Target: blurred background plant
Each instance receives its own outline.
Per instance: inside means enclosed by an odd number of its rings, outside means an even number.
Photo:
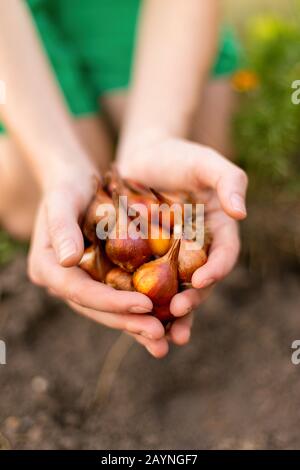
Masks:
[[[225,0],[227,20],[237,27],[241,40],[243,60],[242,69],[233,78],[232,83],[239,95],[239,104],[233,125],[233,133],[237,163],[245,169],[249,176],[250,183],[248,197],[249,217],[242,225],[243,259],[254,275],[262,277],[285,272],[284,266],[298,269],[300,260],[300,242],[299,238],[300,224],[300,105],[292,104],[293,82],[300,79],[300,57],[299,53],[300,37],[300,0],[253,0],[249,1]]]
[[[298,194],[300,190],[300,166],[299,162],[300,146],[300,105],[293,104],[291,99],[293,91],[292,83],[300,77],[300,58],[299,54],[300,34],[299,28],[294,21],[270,15],[265,15],[253,19],[249,22],[246,34],[245,49],[249,71],[240,72],[233,80],[233,84],[238,91],[245,92],[242,98],[240,108],[235,119],[235,140],[239,161],[249,174],[255,191],[260,188],[289,192]]]
[[[25,252],[26,247],[26,245],[27,244],[18,242],[12,239],[4,230],[0,230],[0,265],[5,264],[12,260],[17,253],[21,251]]]

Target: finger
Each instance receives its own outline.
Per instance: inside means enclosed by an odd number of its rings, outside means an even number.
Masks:
[[[49,280],[57,291],[61,291],[61,295],[83,306],[97,310],[104,310],[113,313],[151,313],[153,308],[151,300],[146,296],[137,292],[120,291],[101,283],[92,280],[86,273],[82,273],[79,268],[68,268],[68,272],[63,272],[56,270],[52,272]]]
[[[43,280],[44,284],[53,289],[62,297],[70,300],[82,306],[101,311],[105,311],[113,313],[148,313],[152,311],[153,307],[151,300],[146,295],[136,292],[119,291],[102,283],[97,282],[91,279],[89,275],[77,267],[63,268],[58,264],[52,251],[48,249],[48,252],[40,254],[40,272],[39,277]]]
[[[78,204],[67,190],[56,190],[48,194],[45,204],[50,238],[50,242],[54,249],[57,259],[61,265],[66,267],[76,265],[82,257],[84,248],[84,243],[82,233],[78,224],[79,210]]]
[[[140,335],[144,338],[153,341],[159,340],[164,337],[164,329],[162,325],[155,317],[148,315],[135,315],[131,314],[127,315],[123,315],[106,312],[101,312],[81,306],[73,302],[68,302],[69,305],[76,311],[86,317],[110,328],[123,330],[133,334]]]
[[[203,302],[207,299],[213,287],[211,287],[204,289],[195,289],[191,288],[177,294],[172,298],[170,306],[170,310],[172,314],[176,317],[181,317],[186,315],[199,306]]]
[[[28,270],[31,280],[36,284],[45,286],[53,290],[61,297],[72,301],[82,306],[101,311],[105,311],[113,313],[144,313],[151,312],[153,308],[151,300],[146,296],[140,293],[134,292],[117,291],[113,288],[92,280],[89,275],[77,267],[64,268],[59,265],[53,250],[48,246],[49,240],[45,222],[45,212],[41,206],[37,216],[37,221],[33,236],[29,257]]]
[[[180,346],[187,344],[189,342],[191,334],[191,330],[193,322],[193,314],[191,313],[192,314],[186,315],[186,316],[176,320],[172,325],[168,333],[168,336],[171,341],[176,344]]]
[[[245,202],[248,180],[246,173],[234,164],[209,147],[200,147],[195,144],[188,144],[193,146],[193,151],[196,153],[191,155],[189,165],[193,168],[197,179],[198,187],[205,185],[216,190],[222,207],[227,214],[236,219],[244,219],[247,215]]]
[[[158,359],[162,358],[166,356],[169,350],[169,346],[167,341],[166,338],[162,338],[156,341],[145,338],[142,336],[134,334],[129,334],[135,338],[137,342],[145,347],[151,355]]]
[[[192,277],[192,284],[194,288],[202,288],[210,286],[227,276],[234,266],[238,258],[240,247],[237,224],[233,220],[228,218],[228,221],[218,228],[215,232],[207,263],[197,270],[194,273]]]

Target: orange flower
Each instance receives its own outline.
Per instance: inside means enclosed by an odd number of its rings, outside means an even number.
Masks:
[[[247,92],[257,88],[259,82],[258,77],[253,71],[247,70],[241,70],[237,72],[236,72],[232,78],[232,84],[234,89],[239,92]]]

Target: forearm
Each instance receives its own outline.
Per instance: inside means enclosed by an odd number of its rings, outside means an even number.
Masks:
[[[218,0],[146,0],[142,11],[135,65],[133,73],[132,86],[123,134],[121,150],[126,148],[137,135],[162,133],[180,137],[186,137],[201,96],[201,89],[211,66],[215,54],[218,25]]]
[[[0,20],[0,78],[5,82],[7,93],[7,102],[0,107],[1,117],[13,138],[19,143],[27,159],[41,186],[48,186],[53,178],[58,178],[60,175],[70,173],[70,167],[79,172],[93,173],[94,170],[77,138],[63,99],[46,59],[25,5],[19,0],[11,0],[7,2],[2,2]]]

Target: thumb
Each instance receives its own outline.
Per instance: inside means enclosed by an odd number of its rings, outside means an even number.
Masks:
[[[246,203],[246,195],[248,183],[248,178],[246,173],[240,168],[228,160],[212,149],[208,148],[205,151],[205,155],[203,158],[203,168],[200,168],[198,172],[198,180],[200,184],[205,183],[216,190],[220,202],[225,212],[232,217],[239,220],[243,219],[247,216]]]
[[[84,243],[82,233],[78,224],[79,210],[79,205],[76,200],[76,196],[70,194],[70,192],[63,190],[53,190],[47,197],[46,201],[45,201],[48,225],[50,241],[56,255],[58,262],[65,267],[75,266],[80,260],[83,254],[84,248]]]
[[[191,184],[193,191],[204,187],[213,188],[216,192],[219,200],[222,207],[227,214],[235,219],[244,219],[247,214],[245,201],[248,182],[247,174],[240,168],[211,148],[194,143],[185,141],[180,141],[176,146],[176,154],[172,156],[174,160],[181,159],[182,164],[179,178],[183,185]]]

